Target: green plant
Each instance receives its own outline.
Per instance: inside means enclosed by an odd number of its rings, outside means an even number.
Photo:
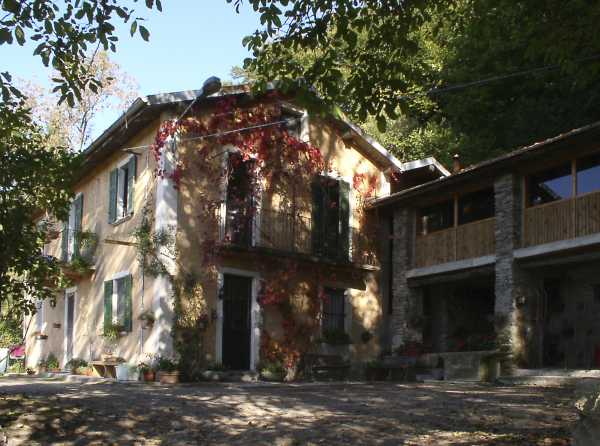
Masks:
[[[87,271],[91,268],[91,263],[80,255],[73,255],[70,261],[69,262],[69,268],[76,272],[83,273]]]
[[[164,229],[154,232],[151,228],[151,223],[145,214],[141,223],[136,229],[133,234],[136,241],[136,245],[138,257],[138,261],[144,272],[154,277],[162,275],[169,275],[167,268],[160,258],[160,253],[165,251],[174,257],[175,245],[175,238],[172,234],[172,228]],[[149,212],[145,207],[144,214]]]
[[[286,371],[282,363],[280,362],[266,361],[259,364],[259,369],[261,373],[267,373],[273,375],[285,375]]]
[[[57,369],[60,367],[59,362],[55,355],[53,353],[49,353],[46,360],[46,367],[51,370]]]
[[[334,345],[346,345],[351,343],[350,336],[344,330],[338,329],[331,329],[327,330],[324,330],[322,334],[322,342]]]
[[[19,359],[9,366],[8,371],[11,373],[23,373],[25,370],[24,361],[23,359]]]
[[[137,367],[140,372],[142,373],[146,373],[154,370],[154,368],[149,364],[144,362],[140,362]]]
[[[2,318],[0,321],[0,348],[8,348],[21,343],[22,329],[20,322],[16,319],[10,318]]]
[[[178,362],[172,359],[166,357],[160,356],[158,356],[156,360],[157,370],[167,372],[173,372],[177,370],[178,368]]]
[[[384,368],[384,364],[379,360],[370,360],[365,363],[365,369],[380,369]]]
[[[79,368],[84,368],[88,367],[88,362],[83,359],[78,358],[74,358],[72,359],[66,363],[65,367],[70,370],[75,371]]]
[[[104,327],[103,335],[105,339],[109,342],[115,342],[120,338],[121,334],[124,330],[124,326],[119,324],[108,324],[110,325]]]
[[[87,261],[91,262],[91,258],[97,246],[98,242],[98,237],[96,233],[89,231],[82,231],[77,234],[78,239],[80,256]]]

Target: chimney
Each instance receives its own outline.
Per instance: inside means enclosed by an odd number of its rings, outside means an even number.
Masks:
[[[459,154],[455,154],[453,157],[453,173],[457,173],[460,172],[461,169],[460,156]]]

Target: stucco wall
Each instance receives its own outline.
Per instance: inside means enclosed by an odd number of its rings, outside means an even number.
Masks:
[[[147,310],[152,304],[152,278],[146,277],[143,285],[144,291],[142,296],[142,279],[135,246],[124,244],[134,242],[133,233],[141,221],[143,207],[147,200],[152,200],[156,182],[154,172],[155,160],[148,149],[137,149],[137,175],[135,183],[133,215],[117,224],[108,223],[109,173],[132,155],[122,150],[117,151],[76,186],[75,193],[83,193],[83,207],[82,230],[95,232],[99,238],[94,258],[94,270],[92,274],[72,283],[76,290],[73,357],[89,360],[98,358],[105,348],[102,335],[103,323],[103,289],[105,280],[109,280],[119,273],[128,271],[133,277],[132,302],[132,332],[121,338],[114,353],[134,364],[144,357],[142,352],[152,348],[147,342],[149,330],[142,330],[138,317],[142,310],[142,304]],[[56,308],[51,308],[49,302],[44,302],[44,334],[48,335],[48,340],[34,340],[35,320],[31,324],[27,338],[27,366],[34,366],[52,351],[63,365],[63,348],[65,328],[64,301],[64,290],[57,291]],[[123,148],[152,144],[159,121],[157,121],[126,143]],[[61,258],[61,237],[46,245],[46,254]],[[54,328],[53,323],[61,323],[60,328]]]
[[[207,241],[214,242],[217,223],[213,211],[204,208],[207,201],[223,199],[226,181],[217,182],[203,174],[203,167],[198,164],[197,156],[198,144],[180,144],[180,154],[185,170],[180,189],[178,238],[177,242],[180,258],[185,260],[185,264],[181,266],[179,279],[184,282],[187,275],[196,285],[193,298],[188,292],[182,297],[181,308],[198,314],[202,310],[209,318],[208,324],[200,337],[195,336],[194,322],[190,320],[183,322],[189,324],[180,334],[182,344],[196,342],[203,361],[215,361],[218,356],[216,350],[217,341],[218,271],[223,268],[234,268],[259,274],[261,279],[268,281],[279,276],[285,269],[285,257],[252,255],[232,251],[215,259],[206,259],[206,255],[214,253],[212,244],[206,245]],[[353,343],[350,347],[352,358],[356,360],[373,357],[379,353],[378,327],[382,317],[382,307],[379,286],[379,272],[353,268],[341,270],[333,268],[329,270],[319,263],[299,262],[298,271],[292,275],[297,284],[291,287],[297,290],[294,301],[301,302],[309,293],[315,293],[319,275],[321,285],[349,289],[351,308],[350,335]],[[310,117],[308,131],[311,143],[320,149],[331,168],[330,174],[348,181],[351,185],[355,173],[375,175],[380,178],[377,193],[385,189],[380,170],[352,146],[345,143],[330,126],[323,121]],[[282,334],[281,319],[277,312],[269,310],[263,313],[262,326],[273,337],[280,338]],[[296,207],[310,217],[311,202],[310,181],[303,188],[295,191]],[[261,206],[277,210],[282,204],[281,187],[277,193],[271,193],[269,185],[264,184]],[[360,212],[360,195],[353,190],[351,194],[351,226],[358,228],[366,221]],[[375,336],[367,343],[362,343],[361,336],[366,330]],[[222,151],[221,155],[209,158],[217,166],[224,161]],[[296,316],[302,317],[301,309]]]

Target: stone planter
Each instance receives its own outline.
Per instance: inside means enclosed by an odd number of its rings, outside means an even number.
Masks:
[[[158,379],[161,384],[175,384],[179,383],[179,373],[178,371],[170,372],[163,371],[159,371],[158,374]]]

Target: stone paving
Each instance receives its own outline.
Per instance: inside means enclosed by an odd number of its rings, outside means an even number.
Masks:
[[[183,445],[457,445],[567,445],[577,416],[573,405],[574,391],[569,387],[498,387],[475,384],[432,382],[413,384],[376,383],[260,384],[208,384],[165,386],[156,384],[86,383],[70,383],[23,377],[19,378],[0,378],[0,445],[104,445],[108,444]]]

